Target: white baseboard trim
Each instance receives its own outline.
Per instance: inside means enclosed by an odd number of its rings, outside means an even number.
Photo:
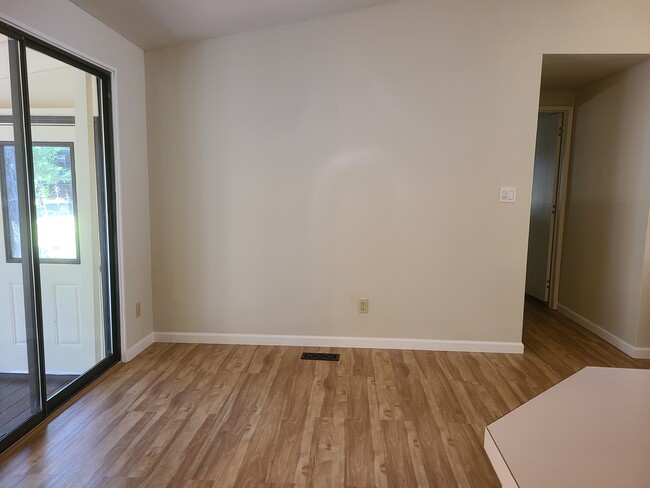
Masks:
[[[155,342],[154,333],[152,332],[139,341],[134,345],[126,350],[122,355],[122,362],[128,362],[135,358],[139,354]]]
[[[416,339],[361,337],[329,336],[262,335],[252,334],[206,333],[154,332],[155,342],[182,343],[228,344],[253,345],[268,345],[289,346],[371,348],[413,350],[447,351],[470,352],[523,353],[524,349],[523,343],[514,342],[463,341]]]
[[[619,337],[565,306],[558,303],[557,311],[568,318],[590,331],[631,357],[637,359],[650,359],[650,348],[646,347],[637,347],[630,344]]]
[[[636,347],[635,350],[635,356],[633,356],[637,359],[650,359],[650,347]]]

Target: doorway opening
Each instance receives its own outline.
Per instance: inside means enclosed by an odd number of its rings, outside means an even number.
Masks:
[[[608,54],[566,55],[554,54],[543,56],[532,191],[525,291],[527,299],[538,300],[634,357],[650,357],[650,331],[647,327],[649,309],[645,299],[649,294],[650,221],[648,211],[650,207],[650,150],[646,135],[650,127],[650,54]]]
[[[539,111],[535,153],[533,184],[529,230],[526,282],[525,290],[526,294],[546,304],[553,309],[557,308],[562,242],[565,212],[565,205],[570,157],[570,146],[573,123],[573,106],[542,106]]]

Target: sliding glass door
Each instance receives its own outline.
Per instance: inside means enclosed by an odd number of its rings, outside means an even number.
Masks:
[[[117,317],[115,219],[110,124],[110,75],[100,69],[5,26],[0,28],[0,85],[0,196],[2,201],[0,251],[0,451],[44,418],[59,405],[118,360],[119,350]]]

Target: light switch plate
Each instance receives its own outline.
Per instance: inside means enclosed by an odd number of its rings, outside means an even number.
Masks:
[[[516,187],[500,187],[499,198],[499,203],[515,203],[516,199]]]

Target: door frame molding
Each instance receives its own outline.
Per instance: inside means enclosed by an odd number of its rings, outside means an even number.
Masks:
[[[537,113],[564,113],[564,119],[560,153],[560,158],[557,178],[556,209],[551,250],[551,263],[550,284],[548,305],[552,310],[557,310],[558,305],[562,250],[568,193],[572,147],[574,112],[574,106],[557,105],[559,106],[540,106]]]

